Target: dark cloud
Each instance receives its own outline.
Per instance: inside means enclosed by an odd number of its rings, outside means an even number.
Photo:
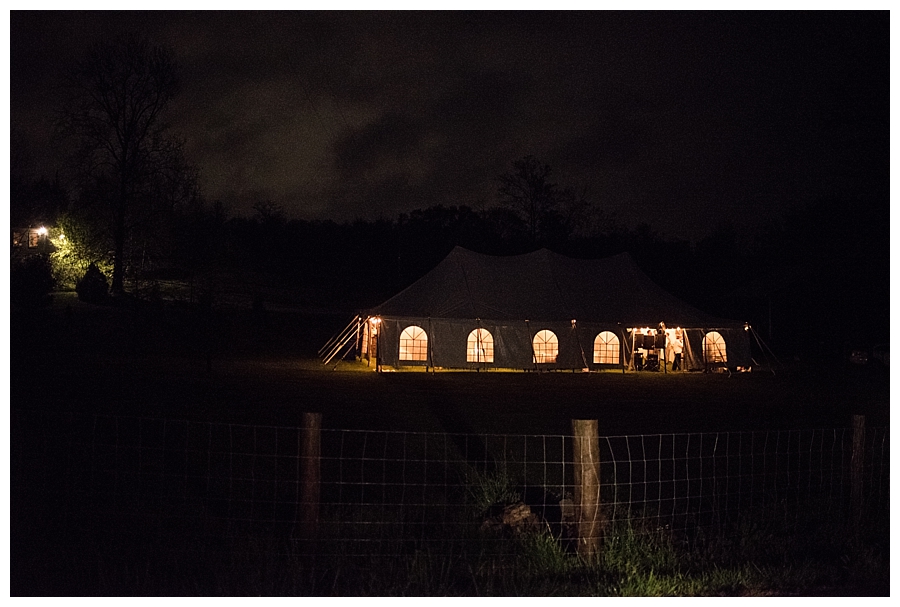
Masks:
[[[384,169],[393,170],[409,161],[420,145],[423,134],[422,126],[408,115],[391,112],[380,116],[378,120],[344,136],[335,145],[335,159],[340,178],[349,174],[357,174]]]
[[[169,47],[182,69],[184,88],[169,117],[201,172],[205,195],[228,202],[236,213],[247,213],[260,198],[278,202],[294,217],[347,219],[383,216],[437,204],[482,206],[494,202],[498,174],[529,153],[553,167],[558,182],[586,188],[596,203],[631,224],[646,222],[665,235],[693,238],[736,216],[759,221],[776,210],[829,194],[886,195],[889,178],[889,13],[398,12],[12,12],[10,18],[10,120],[38,170],[53,172],[60,163],[49,140],[57,84],[68,63],[97,38],[132,28]]]

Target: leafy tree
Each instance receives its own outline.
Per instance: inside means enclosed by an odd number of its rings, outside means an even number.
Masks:
[[[75,212],[70,212],[59,217],[55,226],[50,229],[49,237],[53,250],[49,257],[57,289],[73,289],[91,265],[95,265],[105,274],[109,275],[112,271],[112,263],[104,233],[93,229],[90,220]]]
[[[123,292],[126,263],[126,243],[136,243],[142,247],[153,245],[173,207],[196,193],[195,175],[183,158],[183,142],[168,134],[163,118],[170,103],[179,90],[176,65],[167,51],[134,34],[128,34],[112,41],[103,40],[91,46],[85,58],[77,62],[66,79],[67,96],[59,115],[58,130],[64,141],[71,144],[70,154],[80,193],[78,203],[83,207],[92,207],[90,216],[99,220],[110,241],[113,255],[112,293]]]
[[[202,273],[228,265],[230,241],[225,231],[225,226],[228,219],[226,209],[220,200],[208,205],[201,195],[190,205],[183,206],[176,215],[177,226],[175,231],[177,238],[173,260],[175,266],[191,273]]]
[[[10,302],[14,307],[22,309],[33,309],[45,306],[50,302],[52,297],[50,294],[54,286],[54,282],[49,261],[45,255],[32,255],[14,263],[11,269],[10,278]]]

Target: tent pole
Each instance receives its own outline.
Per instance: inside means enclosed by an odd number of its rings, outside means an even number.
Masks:
[[[667,358],[667,346],[668,336],[665,330],[663,334],[665,337],[663,344],[663,364],[664,374],[668,373],[667,366],[668,361]]]
[[[475,351],[476,359],[476,372],[480,372],[481,368],[483,365],[483,349],[481,331],[481,327],[480,318],[476,318],[476,353]]]
[[[669,341],[669,337],[664,331],[663,335],[665,335],[666,339],[663,343],[663,376],[669,372],[669,347],[668,349]]]
[[[430,337],[427,342],[428,344],[428,351],[426,363],[426,374],[428,371],[428,366],[430,361],[431,365],[432,373],[434,373],[433,347],[434,335],[432,323],[430,316],[428,319],[428,328]]]
[[[536,358],[536,353],[534,349],[534,343],[533,338],[531,335],[530,325],[528,320],[526,318],[525,322],[530,346],[532,353],[532,359],[534,371],[537,372],[538,370]]]
[[[707,359],[707,349],[708,349],[706,340],[707,330],[706,328],[701,328],[701,357],[703,362],[704,368],[704,373],[709,373],[709,363]]]
[[[583,364],[583,369],[588,369],[589,371],[589,366],[586,357],[582,343],[581,343],[577,328],[576,320],[574,318],[572,321],[572,326],[574,337],[579,346],[580,351]]]
[[[766,349],[772,357],[783,369],[783,366],[773,352],[761,338],[752,326],[749,329],[751,333],[760,347],[762,353],[768,360],[768,356],[766,354]],[[774,376],[775,374],[774,366],[770,370]]]
[[[382,370],[381,361],[382,353],[380,344],[383,327],[378,327],[375,334],[375,352],[376,372],[381,374]],[[370,354],[371,357],[371,351]]]
[[[357,355],[361,360],[361,350],[360,346],[361,338],[361,330],[363,321],[361,320],[361,316],[357,314],[357,326],[355,347],[355,351]]]

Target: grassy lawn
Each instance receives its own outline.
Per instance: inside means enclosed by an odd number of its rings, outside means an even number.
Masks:
[[[68,294],[57,294],[51,309],[11,317],[11,399],[13,409],[98,412],[204,421],[284,426],[298,426],[302,412],[322,412],[325,428],[493,434],[569,434],[571,419],[598,419],[601,436],[848,427],[853,414],[865,414],[870,426],[889,426],[889,376],[885,370],[814,359],[787,362],[774,371],[727,375],[695,373],[452,372],[375,373],[366,363],[350,360],[322,366],[315,351],[350,319],[345,315],[272,308],[262,318],[247,307],[219,308],[205,314],[179,303],[91,306]],[[11,555],[15,592],[26,594],[48,589],[61,594],[365,595],[606,596],[699,596],[884,595],[889,594],[887,521],[871,521],[873,529],[850,529],[839,521],[823,521],[810,528],[787,528],[758,518],[735,538],[712,537],[686,544],[662,530],[621,529],[597,562],[583,562],[541,536],[519,538],[513,561],[500,563],[486,556],[481,535],[450,556],[413,543],[397,558],[340,559],[310,564],[280,537],[268,533],[246,538],[237,551],[223,553],[181,544],[190,536],[178,532],[148,537],[138,546],[124,545],[111,525],[86,559],[83,542],[61,545],[51,531],[66,518],[41,498],[13,492]]]
[[[261,322],[247,307],[217,310],[205,317],[186,306],[94,306],[78,301],[74,294],[57,294],[52,309],[32,318],[12,320],[12,396],[18,406],[101,410],[291,425],[300,411],[322,411],[328,428],[399,427],[410,430],[523,433],[566,433],[572,418],[598,418],[602,435],[848,426],[852,414],[866,414],[869,425],[889,425],[889,377],[883,369],[856,368],[839,361],[792,361],[774,370],[728,375],[695,373],[522,373],[448,371],[376,374],[366,363],[344,360],[324,367],[315,357],[316,350],[347,322],[347,317],[285,310],[268,312]]]

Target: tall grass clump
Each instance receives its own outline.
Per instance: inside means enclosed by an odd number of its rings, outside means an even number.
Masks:
[[[504,472],[479,471],[473,468],[466,471],[465,480],[466,500],[475,514],[483,514],[492,506],[499,503],[513,503],[521,499],[521,493],[515,489],[515,484],[512,478]]]

